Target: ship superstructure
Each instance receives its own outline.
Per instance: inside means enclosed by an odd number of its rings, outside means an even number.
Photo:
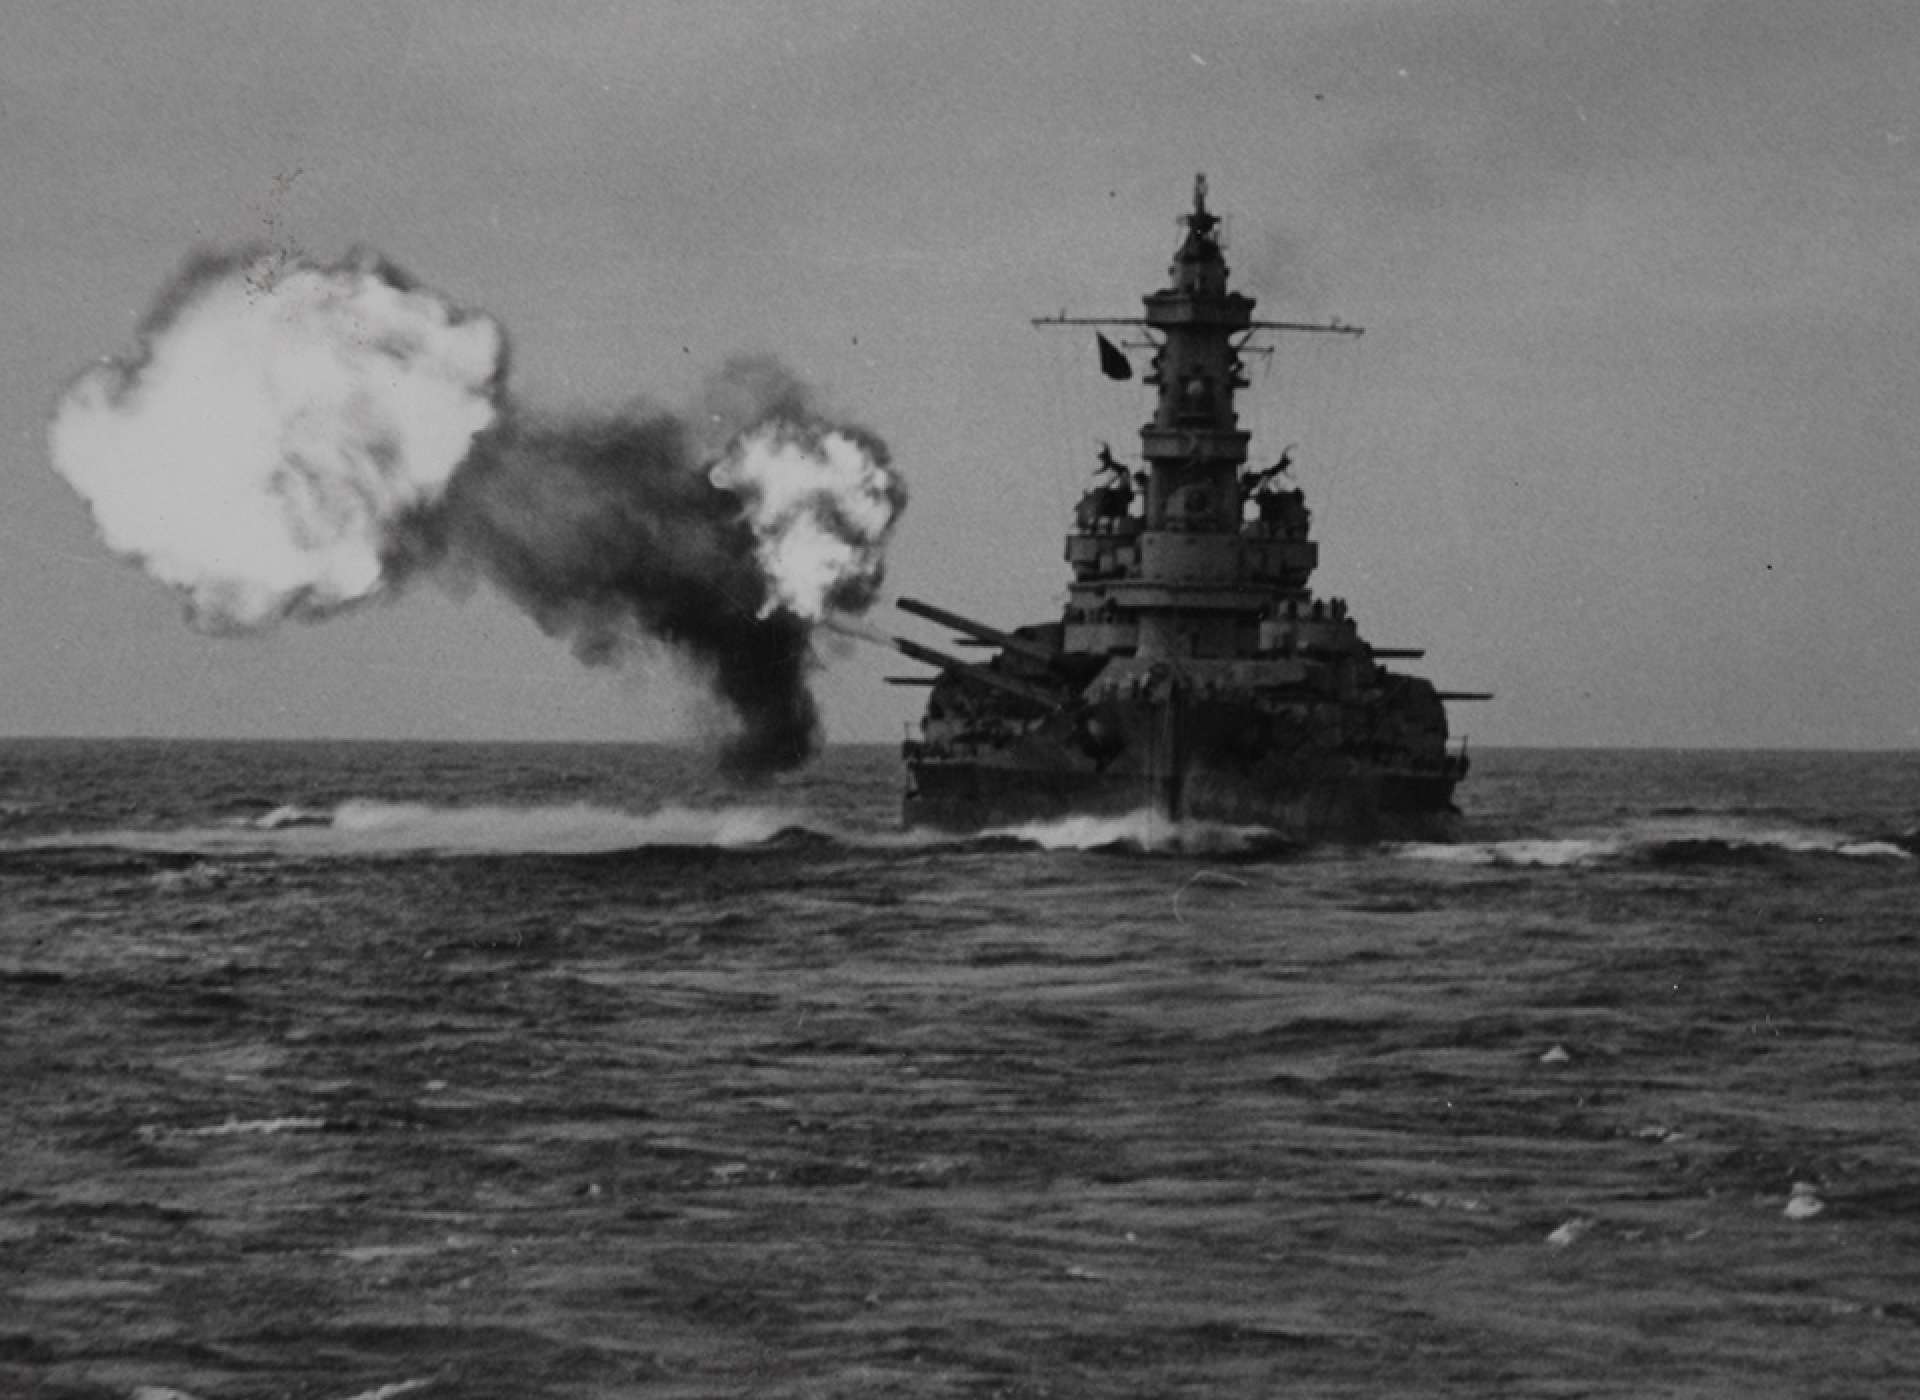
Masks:
[[[1381,664],[1421,653],[1369,647],[1342,600],[1316,597],[1309,584],[1319,558],[1302,492],[1290,480],[1290,451],[1266,467],[1249,468],[1249,434],[1239,426],[1234,394],[1247,385],[1242,353],[1258,331],[1358,332],[1344,325],[1255,321],[1255,299],[1231,290],[1218,227],[1200,176],[1166,287],[1145,297],[1143,317],[1106,320],[1057,317],[1038,324],[1125,326],[1148,338],[1155,411],[1140,433],[1141,467],[1130,468],[1101,447],[1098,482],[1080,499],[1065,549],[1073,577],[1061,618],[1002,631],[909,599],[900,606],[995,650],[989,659],[973,663],[902,640],[900,650],[936,667],[919,738],[906,742],[908,823],[969,831],[1082,814],[1117,815],[1146,810],[1167,818],[1262,826],[1305,840],[1445,835],[1466,756],[1449,749],[1444,698],[1430,683]],[[1109,372],[1127,372],[1125,354],[1103,337],[1099,345]]]

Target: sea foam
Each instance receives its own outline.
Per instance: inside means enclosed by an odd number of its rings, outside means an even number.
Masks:
[[[1684,864],[1741,863],[1778,854],[1822,854],[1854,859],[1910,860],[1913,854],[1893,842],[1814,826],[1752,820],[1736,816],[1703,814],[1684,818],[1656,818],[1559,838],[1530,838],[1458,843],[1407,843],[1391,848],[1401,858],[1457,865],[1527,867],[1578,867],[1617,862]]]

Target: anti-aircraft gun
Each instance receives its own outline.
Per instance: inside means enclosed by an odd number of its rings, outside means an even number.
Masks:
[[[1244,474],[1241,478],[1243,498],[1250,498],[1263,491],[1271,481],[1287,472],[1293,464],[1292,457],[1294,444],[1289,444],[1275,463],[1266,468]]]

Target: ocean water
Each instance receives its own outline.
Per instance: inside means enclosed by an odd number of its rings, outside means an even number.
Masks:
[[[1170,831],[1164,822],[1067,823],[958,841],[899,832],[894,753],[850,748],[763,790],[728,788],[682,751],[617,747],[10,741],[0,745],[0,1397],[983,1396],[1901,1396],[1920,1390],[1920,755],[1486,751],[1462,793],[1469,829],[1456,845],[1293,851],[1241,830]]]

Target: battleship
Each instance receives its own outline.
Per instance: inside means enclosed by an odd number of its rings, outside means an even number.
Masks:
[[[1469,768],[1465,749],[1450,745],[1446,701],[1490,698],[1484,693],[1440,692],[1428,680],[1389,669],[1383,661],[1419,659],[1421,650],[1369,646],[1344,600],[1317,596],[1309,584],[1319,559],[1302,490],[1293,484],[1291,447],[1269,466],[1249,467],[1250,434],[1239,426],[1234,394],[1249,385],[1243,357],[1261,332],[1360,333],[1347,324],[1254,320],[1255,298],[1230,290],[1219,217],[1208,210],[1205,176],[1198,177],[1166,287],[1144,296],[1144,317],[1045,317],[1033,324],[1120,328],[1153,354],[1142,382],[1156,391],[1152,417],[1140,430],[1141,467],[1130,467],[1101,446],[1096,479],[1078,502],[1064,553],[1072,575],[1061,617],[1002,630],[911,598],[897,606],[992,654],[972,661],[899,637],[895,648],[935,672],[888,680],[930,688],[918,736],[904,742],[907,824],[964,833],[1072,817],[1147,814],[1169,821],[1259,827],[1301,842],[1447,838],[1459,821],[1453,793]],[[1128,350],[1097,334],[1101,370],[1113,379],[1131,378]]]

